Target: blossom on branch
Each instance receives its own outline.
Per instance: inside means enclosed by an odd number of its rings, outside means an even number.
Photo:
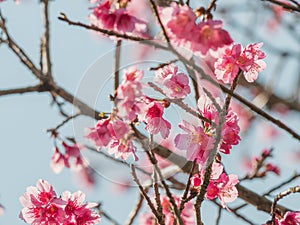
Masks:
[[[22,210],[20,214],[20,218],[24,220],[26,223],[34,225],[48,225],[52,224],[59,225],[75,225],[79,224],[84,225],[92,225],[100,222],[100,216],[92,211],[91,208],[95,207],[98,204],[88,203],[84,203],[85,195],[79,191],[73,194],[67,191],[62,194],[62,197],[58,197],[53,189],[52,185],[46,181],[39,179],[36,187],[28,187],[26,192],[20,197],[20,201],[24,208]]]
[[[239,183],[239,181],[237,175],[232,174],[228,175],[224,172],[223,173],[223,168],[222,164],[214,162],[213,161],[212,168],[212,172],[210,177],[210,181],[205,194],[206,199],[211,200],[218,198],[220,201],[223,208],[227,208],[226,203],[232,202],[233,201],[238,197],[238,193],[237,188],[234,186]],[[201,186],[204,176],[205,170],[201,170],[201,174],[194,174],[191,178],[191,184],[193,185],[194,189],[199,190]]]
[[[256,80],[258,76],[258,73],[263,71],[266,67],[265,61],[261,60],[265,58],[265,54],[260,49],[264,43],[257,43],[255,44],[249,44],[244,48],[239,44],[234,44],[224,50],[224,51],[220,58],[216,61],[214,65],[216,78],[223,81],[224,83],[228,84],[232,83],[235,78],[238,74],[240,70],[243,71],[245,78],[248,82],[252,82]]]

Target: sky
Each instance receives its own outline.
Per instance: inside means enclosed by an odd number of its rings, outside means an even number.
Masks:
[[[0,203],[6,207],[5,216],[0,217],[0,225],[7,225],[11,224],[18,225],[25,224],[18,217],[21,207],[18,199],[25,191],[27,186],[34,186],[38,179],[42,178],[50,182],[58,194],[66,190],[73,192],[81,188],[68,170],[64,170],[61,174],[57,175],[51,171],[49,165],[53,147],[53,142],[46,130],[55,126],[61,122],[63,118],[59,114],[57,108],[50,106],[51,98],[47,93],[36,94],[0,97],[0,138],[1,142],[0,173]],[[87,22],[90,4],[83,0],[66,0],[64,1],[56,1],[50,4],[51,30],[51,53],[53,60],[54,79],[62,86],[87,102],[93,107],[100,108],[104,111],[109,109],[107,94],[112,86],[110,76],[113,63],[113,42],[105,40],[94,33],[68,26],[56,18],[63,12],[76,20]],[[16,6],[13,2],[1,3],[1,12],[6,17],[9,30],[16,42],[20,44],[37,64],[39,59],[39,41],[42,31],[41,6],[35,1],[25,0]],[[88,201],[102,201],[104,210],[109,212],[120,222],[124,222],[126,215],[130,212],[132,203],[136,198],[137,188],[132,188],[128,191],[112,191],[111,182],[118,181],[118,176],[114,176],[115,171],[119,172],[120,168],[101,159],[92,161],[98,172],[98,186],[93,190],[86,190]],[[27,86],[38,83],[30,73],[5,46],[0,46],[0,89]],[[230,160],[237,160],[242,155],[247,154],[252,155],[266,147],[275,146],[281,150],[278,154],[279,158],[285,156],[284,149],[300,149],[298,143],[290,138],[287,134],[283,133],[281,139],[276,142],[265,142],[258,132],[253,132],[252,136],[243,141],[243,152],[233,151],[233,157],[224,159],[229,171],[234,171],[237,165]],[[75,123],[71,123],[63,129],[64,134],[73,135],[81,141],[84,132],[84,128],[93,126],[95,121],[80,117]],[[128,45],[128,50],[124,50],[123,64],[137,63],[135,59],[128,57],[132,50],[139,47],[135,45]],[[292,114],[286,119],[287,123],[299,131],[300,124],[299,115]],[[149,62],[139,63],[146,67],[154,61],[159,62],[168,57],[163,54]],[[283,178],[292,167],[284,160],[281,162],[288,170],[283,172]],[[204,215],[205,221],[213,221],[214,217],[209,213]],[[261,222],[268,218],[265,214],[258,214],[257,217]],[[264,181],[258,181],[254,187],[259,188],[264,188]],[[280,88],[284,89],[288,85],[283,81]],[[277,182],[276,177],[271,177],[268,181]],[[238,33],[233,33],[237,39],[241,38]],[[230,216],[223,221],[227,221],[233,220]],[[205,203],[206,207],[211,208],[210,203]],[[110,224],[103,220],[102,224]],[[68,107],[69,112],[74,110]],[[280,40],[286,40],[282,36]],[[291,199],[290,204],[294,204]]]

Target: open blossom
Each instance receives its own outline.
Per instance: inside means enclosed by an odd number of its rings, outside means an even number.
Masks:
[[[204,56],[208,51],[210,49],[215,51],[219,48],[221,48],[227,45],[230,45],[233,41],[230,36],[226,30],[222,29],[222,21],[218,20],[209,20],[207,21],[202,21],[198,24],[196,26],[194,30],[193,31],[193,36],[192,45],[191,49],[194,51],[200,51]]]
[[[107,126],[108,126],[110,120],[108,117],[107,119],[103,119],[99,120],[94,128],[89,128],[88,133],[85,137],[91,140],[96,146],[100,148],[105,147],[108,145],[111,140],[112,137],[111,136]]]
[[[174,220],[175,218],[171,203],[167,197],[161,197],[161,202],[163,213],[165,217],[165,221],[164,221],[166,225],[172,225],[174,224]],[[195,223],[194,217],[195,217],[194,213],[194,209],[192,203],[188,201],[185,205],[184,209],[182,210],[181,217],[182,220],[184,225],[194,225]],[[158,223],[156,219],[152,213],[145,213],[140,216],[139,224],[142,225],[158,225]],[[181,202],[180,198],[176,196],[173,196],[174,200],[178,207],[180,206],[180,202]]]
[[[225,118],[225,121],[222,127],[221,136],[222,137],[221,141],[220,152],[224,153],[225,154],[229,154],[231,149],[233,145],[237,145],[238,144],[240,140],[240,136],[239,135],[240,129],[238,123],[239,118],[238,118],[236,113],[234,112],[229,108],[227,114]],[[219,122],[219,117],[218,112],[216,108],[211,101],[206,95],[203,95],[199,98],[198,103],[198,108],[202,115],[208,119],[216,123],[217,125]],[[206,132],[212,135],[214,134],[215,128],[211,127],[212,126],[208,123],[204,123],[205,128]],[[219,99],[216,100],[219,101]]]
[[[82,169],[86,166],[81,156],[80,152],[80,148],[82,148],[82,147],[76,144],[70,145],[68,145],[64,142],[62,142],[62,146],[64,147],[65,153],[61,153],[57,147],[54,148],[54,153],[51,159],[50,166],[53,172],[57,174],[61,172],[64,167],[69,168],[74,171],[78,171]]]
[[[146,36],[147,26],[145,22],[129,14],[125,8],[111,9],[111,4],[108,0],[104,2],[99,4],[93,9],[93,13],[90,15],[90,19],[91,23],[103,29],[116,31],[117,33],[132,34],[142,36]]]
[[[164,109],[161,103],[154,101],[153,101],[147,105],[145,116],[143,120],[147,125],[146,125],[145,129],[151,134],[156,134],[160,133],[163,138],[167,138],[169,134],[171,128],[171,124],[166,120],[163,117]]]
[[[196,160],[199,164],[204,165],[208,157],[210,151],[213,147],[214,139],[206,134],[201,126],[195,126],[191,124],[184,120],[183,120],[181,124],[179,124],[179,127],[187,133],[183,134],[178,134],[175,138],[175,145],[178,149],[182,150],[186,150],[186,156],[188,160],[192,161]]]
[[[63,207],[65,206],[65,202],[58,198],[57,197],[55,192],[52,187],[48,182],[43,180],[39,180],[36,187],[28,187],[26,192],[20,197],[20,201],[24,208],[22,210],[20,214],[20,218],[24,220],[25,222],[33,225],[50,224],[60,224],[64,217]]]
[[[100,222],[100,218],[98,214],[94,212],[90,209],[97,206],[97,204],[95,203],[86,203],[84,202],[85,198],[85,194],[80,191],[78,191],[72,194],[68,191],[64,191],[61,196],[61,199],[66,202],[66,205],[64,209],[65,215],[65,220],[67,220],[68,224],[80,224],[91,225]]]
[[[296,212],[291,212],[289,211],[285,213],[284,217],[280,219],[276,218],[276,225],[300,225],[300,211]]]
[[[116,118],[112,114],[109,118],[98,121],[95,128],[89,128],[89,133],[85,136],[93,142],[100,148],[103,147],[108,147],[108,154],[115,154],[115,158],[121,158],[125,160],[132,154],[135,160],[139,158],[135,155],[136,149],[132,142],[131,131],[130,127],[128,123],[118,118]]]
[[[155,76],[155,81],[156,81],[164,86],[164,90],[169,97],[174,98],[183,98],[188,95],[191,91],[189,85],[189,80],[187,75],[183,73],[178,73],[178,67],[172,64],[161,68],[155,72],[156,78]]]
[[[263,71],[266,67],[265,61],[261,60],[265,58],[265,54],[260,49],[264,43],[257,43],[255,44],[249,44],[244,48],[239,44],[234,44],[224,50],[224,52],[221,56],[214,64],[215,70],[216,78],[223,81],[225,83],[230,84],[238,74],[241,69],[245,77],[248,82],[252,82],[256,80],[258,76],[258,73]]]
[[[197,17],[193,11],[189,6],[185,5],[180,5],[174,2],[168,7],[160,7],[159,9],[160,17],[172,42],[178,45],[185,46],[189,48],[194,52],[199,52],[204,55],[210,50],[216,50],[232,43],[232,40],[228,32],[222,29],[222,21],[208,20],[197,23]]]
[[[219,163],[213,162],[212,169],[212,173],[210,177],[210,181],[205,194],[206,199],[211,200],[218,198],[220,201],[222,206],[225,208],[227,203],[234,201],[238,196],[238,192],[236,187],[234,186],[239,183],[239,181],[237,175],[232,174],[228,175],[224,172],[223,171],[223,166]],[[201,170],[201,174],[195,174],[191,179],[191,184],[192,184],[194,188],[199,189],[202,182],[202,180],[204,176],[204,170]]]
[[[63,193],[61,198],[57,197],[57,196],[51,184],[44,180],[40,179],[37,183],[37,187],[28,187],[26,192],[20,197],[20,201],[24,208],[22,210],[20,214],[20,218],[24,220],[26,223],[34,225],[48,225],[52,224],[59,225],[74,225],[78,224],[85,225],[92,225],[100,222],[100,216],[92,211],[90,208],[95,207],[95,204],[89,203],[84,203],[85,195],[81,192],[77,192],[73,194],[66,192]]]

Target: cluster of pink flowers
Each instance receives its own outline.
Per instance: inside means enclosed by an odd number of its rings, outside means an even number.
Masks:
[[[175,145],[178,149],[183,150],[187,150],[187,159],[191,161],[196,160],[200,165],[204,165],[208,157],[211,149],[212,150],[215,139],[214,140],[215,129],[208,123],[204,122],[204,125],[195,126],[184,120],[179,126],[179,127],[187,133],[185,134],[178,134],[175,138]],[[229,109],[226,116],[226,120],[222,127],[220,153],[229,154],[231,149],[233,145],[237,145],[240,139],[239,134],[240,129],[238,125],[238,118],[236,114],[230,109]],[[198,104],[198,108],[201,114],[206,118],[217,124],[219,121],[219,117],[218,112],[216,108],[208,98],[208,97],[204,95],[199,98]]]
[[[171,64],[159,69],[155,71],[155,81],[163,85],[164,86],[164,90],[167,96],[171,98],[183,98],[187,96],[191,92],[189,84],[189,80],[187,75],[183,73],[178,73],[178,67],[173,64]]]
[[[233,145],[237,145],[239,143],[240,139],[239,135],[240,129],[238,122],[239,118],[235,112],[234,113],[230,107],[227,112],[227,114],[225,118],[225,121],[222,127],[222,133],[221,131],[222,140],[220,148],[220,152],[224,153],[225,154],[229,154],[231,149]],[[212,102],[207,96],[203,94],[199,99],[198,102],[198,108],[201,114],[206,118],[212,121],[217,124],[219,123],[219,114],[216,108]],[[204,129],[206,133],[210,135],[214,134],[215,130],[209,123],[204,123]],[[215,100],[219,101],[219,99]]]
[[[186,5],[180,5],[172,1],[170,7],[160,7],[159,10],[161,19],[172,42],[178,45],[189,47],[194,52],[198,51],[204,55],[210,50],[217,50],[217,49],[230,44],[233,42],[228,32],[222,29],[222,22],[213,20],[203,21],[197,23],[197,17],[191,8]]]
[[[172,206],[167,197],[162,197],[161,202],[163,210],[163,214],[165,217],[165,224],[168,225],[173,225],[174,223],[174,217],[175,219],[174,213],[172,209]],[[193,225],[195,224],[194,215],[194,211],[193,206],[191,202],[189,202],[185,204],[185,208],[183,210],[181,214],[181,218],[183,222],[184,225]],[[145,213],[140,216],[139,224],[144,225],[158,225],[158,223],[156,219],[152,213]],[[180,206],[180,198],[176,196],[173,196],[174,200],[178,207]]]
[[[284,217],[280,219],[278,218],[275,219],[275,221],[276,225],[300,225],[300,211],[296,212],[291,212],[289,211],[285,213]]]
[[[99,3],[93,10],[92,14],[90,15],[90,19],[91,23],[103,29],[112,30],[118,33],[139,36],[146,36],[147,27],[145,22],[129,14],[125,8],[119,8],[111,9],[112,7],[111,3],[108,0],[103,3]],[[116,7],[118,6],[120,5],[116,5]]]
[[[91,225],[96,224],[100,222],[100,216],[96,213],[90,210],[98,205],[95,203],[85,203],[85,194],[80,191],[76,192],[72,194],[68,191],[62,193],[61,197],[58,197],[52,187],[47,181],[43,180],[39,180],[36,185],[36,187],[28,187],[26,192],[20,197],[20,201],[24,208],[22,210],[20,214],[20,218],[24,220],[26,223],[34,225],[46,225],[50,224],[61,225],[79,225],[77,224],[86,225]]]
[[[99,120],[94,128],[90,128],[86,137],[92,141],[96,146],[100,148],[104,147],[108,147],[108,152],[111,154],[115,154],[115,157],[119,158],[126,159],[132,154],[135,160],[138,159],[135,153],[136,149],[132,141],[132,133],[129,124],[118,118],[112,115],[108,118]]]
[[[248,82],[252,82],[256,80],[259,72],[263,71],[266,67],[265,61],[261,60],[265,58],[265,54],[260,49],[264,43],[258,43],[256,44],[249,44],[244,48],[239,44],[234,44],[225,49],[223,53],[220,58],[216,61],[214,65],[215,69],[215,74],[217,78],[227,84],[231,83],[238,74],[241,69],[245,77]]]
[[[76,144],[72,145],[68,145],[64,142],[62,142],[62,146],[64,147],[65,153],[61,153],[57,147],[54,148],[54,153],[51,159],[50,166],[53,172],[58,174],[62,171],[64,167],[69,168],[70,168],[74,171],[78,171],[82,169],[86,166],[81,156],[80,149],[83,147]]]
[[[206,199],[211,200],[217,198],[220,200],[222,206],[225,208],[227,203],[234,201],[238,196],[238,192],[236,187],[234,186],[239,183],[239,181],[237,175],[232,174],[228,175],[224,172],[223,171],[223,166],[219,163],[214,162],[212,166],[212,173],[210,178],[210,182],[207,188],[206,194],[205,195]],[[200,176],[199,174],[195,174],[191,179],[191,183],[195,189],[196,189],[200,188],[204,174],[204,170],[202,170]]]

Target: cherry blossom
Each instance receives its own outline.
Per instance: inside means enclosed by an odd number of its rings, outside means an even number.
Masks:
[[[108,30],[113,30],[119,33],[132,34],[146,37],[147,26],[145,22],[129,14],[125,8],[121,8],[111,9],[113,7],[109,1],[107,1],[98,4],[93,10],[93,12],[90,16],[91,23],[101,28]]]
[[[65,220],[67,220],[67,224],[79,224],[92,225],[100,222],[100,218],[98,214],[95,213],[90,209],[97,206],[97,204],[95,203],[84,203],[85,198],[85,194],[80,191],[78,191],[72,194],[68,191],[64,191],[61,196],[61,199],[66,202],[66,205],[64,209],[66,216]]]
[[[172,64],[170,64],[156,71],[155,74],[156,76],[154,80],[163,85],[166,95],[172,98],[183,98],[187,96],[191,91],[189,85],[189,80],[187,75],[183,73],[178,73],[178,67]]]
[[[186,156],[188,160],[192,161],[196,160],[199,164],[204,165],[208,157],[210,151],[213,147],[214,139],[206,134],[201,126],[195,126],[184,120],[179,125],[180,128],[186,132],[186,134],[178,134],[175,138],[175,145],[178,149],[182,150],[186,150]]]
[[[220,152],[224,153],[225,154],[229,154],[232,147],[232,145],[236,145],[238,144],[240,140],[240,136],[239,135],[240,129],[238,123],[239,118],[237,117],[236,113],[234,113],[229,107],[227,114],[225,118],[225,122],[222,127],[221,136],[222,137],[221,141]],[[199,98],[198,103],[198,108],[202,115],[208,119],[216,123],[217,125],[219,122],[219,117],[218,112],[216,108],[213,104],[211,100],[205,95],[203,95]],[[205,122],[204,125],[206,134],[213,135],[216,129],[210,126],[210,124]],[[220,103],[220,99],[216,99],[218,104]]]
[[[216,78],[223,81],[225,83],[230,84],[238,74],[240,70],[243,71],[245,78],[248,82],[252,82],[256,80],[258,76],[258,73],[263,71],[266,67],[265,61],[261,60],[265,58],[265,54],[260,49],[264,43],[257,43],[255,44],[249,44],[244,48],[239,44],[234,44],[224,50],[224,52],[221,56],[214,64],[215,70]]]
[[[155,134],[160,133],[163,138],[167,138],[169,134],[171,128],[171,124],[166,120],[162,117],[164,112],[164,109],[161,103],[160,103],[153,101],[153,102],[149,104],[146,112],[145,119],[146,124],[147,124],[145,128],[150,134]]]
[[[239,181],[237,175],[232,174],[228,175],[227,174],[223,172],[223,168],[222,164],[214,162],[213,161],[212,168],[212,172],[210,177],[210,181],[207,188],[205,196],[207,200],[212,200],[216,198],[220,200],[222,207],[225,208],[227,203],[234,201],[238,196],[238,192],[236,187],[235,186]],[[201,186],[205,171],[203,168],[200,175],[198,174],[194,174],[191,179],[191,183],[195,189],[199,189]]]
[[[109,125],[110,119],[108,118],[106,119],[102,119],[98,121],[94,128],[90,128],[86,131],[88,132],[85,137],[91,140],[96,146],[100,148],[105,147],[108,145],[112,138],[107,126]]]
[[[284,217],[280,219],[276,219],[276,225],[300,225],[300,214],[299,210],[298,212],[291,212],[289,211],[285,213]]]
[[[27,223],[34,225],[48,225],[52,224],[61,225],[77,224],[88,225],[92,225],[100,222],[100,216],[92,211],[91,208],[95,207],[98,204],[88,203],[84,203],[85,195],[79,191],[73,194],[67,191],[63,193],[61,198],[57,197],[57,196],[51,184],[44,180],[39,179],[36,187],[28,187],[26,192],[20,197],[20,201],[24,208],[22,210],[19,217]]]
[[[57,147],[54,148],[54,153],[51,159],[50,166],[51,170],[55,173],[57,174],[61,172],[62,171],[64,167],[70,167],[68,161],[65,156],[61,153]]]
[[[36,187],[28,187],[26,192],[20,197],[20,202],[24,207],[20,214],[20,218],[24,220],[25,222],[33,225],[50,224],[59,224],[63,220],[64,216],[63,207],[65,206],[65,202],[58,198],[52,187],[48,182],[43,180],[39,180]]]

